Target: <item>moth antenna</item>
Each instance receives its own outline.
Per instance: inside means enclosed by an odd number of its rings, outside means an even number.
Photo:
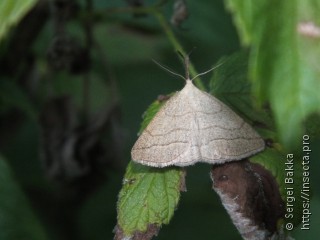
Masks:
[[[170,68],[166,66],[161,64],[155,60],[153,58],[152,61],[158,65],[160,67],[170,73],[183,79],[184,80],[186,80],[186,78],[170,69]]]
[[[212,71],[217,68],[223,64],[224,64],[224,61],[222,62],[208,70],[197,75],[193,78],[190,80],[192,81],[198,77],[199,77],[208,73]]]
[[[193,47],[188,53],[187,56],[189,56],[190,58],[190,56],[196,48],[197,47]]]

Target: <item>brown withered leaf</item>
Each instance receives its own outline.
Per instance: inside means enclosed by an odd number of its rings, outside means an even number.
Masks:
[[[277,233],[277,221],[284,216],[284,203],[281,198],[278,185],[275,179],[268,170],[258,164],[254,164],[247,160],[243,160],[238,162],[232,162],[212,167],[211,175],[213,182],[213,188],[218,194],[222,202],[233,222],[244,239],[252,239],[265,240]]]
[[[132,235],[134,236],[129,236],[130,240],[150,240],[153,238],[151,237],[157,236],[157,235],[159,231],[159,226],[158,226],[155,224],[149,224],[147,229],[145,232],[141,232],[137,231]],[[114,240],[124,240],[128,239],[128,236],[125,236],[121,228],[117,225],[114,230],[115,234]]]

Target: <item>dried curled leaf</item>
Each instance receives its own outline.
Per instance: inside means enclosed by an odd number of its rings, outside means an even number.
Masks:
[[[284,202],[281,197],[278,184],[272,174],[260,165],[251,163],[247,160],[228,163],[222,165],[213,167],[211,174],[213,182],[213,187],[220,197],[222,202],[233,222],[244,239],[249,240],[254,239],[265,240],[271,237],[275,238],[283,233],[278,230],[278,222],[283,218],[285,213]]]

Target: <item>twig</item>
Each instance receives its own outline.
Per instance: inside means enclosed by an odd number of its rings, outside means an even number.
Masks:
[[[150,14],[156,17],[159,22],[160,25],[164,31],[167,36],[168,40],[170,41],[173,46],[175,50],[181,52],[185,57],[187,54],[178,40],[175,36],[172,30],[164,16],[161,11],[161,5],[162,7],[164,1],[158,1],[160,2],[152,6],[144,7],[146,6],[138,7],[132,7],[114,8],[110,8],[101,12],[95,12],[94,14],[95,18],[102,18],[107,15],[110,15],[119,13],[123,13],[146,14]],[[200,78],[195,78],[194,82],[197,87],[202,90],[206,90],[206,89],[203,83]],[[198,75],[198,74],[195,68],[191,62],[189,68],[191,77],[194,77]]]
[[[188,55],[183,48],[179,41],[178,41],[169,25],[164,16],[161,12],[156,10],[153,13],[158,20],[160,24],[167,36],[169,40],[173,46],[178,52],[182,53],[183,56],[187,56]],[[191,62],[190,61],[189,66],[190,75],[193,77],[197,76],[198,74]],[[200,78],[196,78],[195,81],[194,81],[198,88],[202,90],[206,90]]]

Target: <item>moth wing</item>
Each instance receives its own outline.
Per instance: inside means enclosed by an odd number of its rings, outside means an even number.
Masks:
[[[263,150],[265,146],[264,141],[252,127],[226,105],[216,98],[209,94],[198,89],[196,89],[194,93],[194,98],[198,99],[195,107],[197,111],[196,115],[198,120],[199,134],[199,142],[201,158],[201,161],[211,163],[211,164],[228,162],[229,161],[240,160],[255,154]]]
[[[145,165],[156,167],[163,167],[171,165],[176,165],[183,166],[192,164],[193,158],[191,151],[191,146],[192,132],[190,124],[192,121],[192,113],[188,107],[189,101],[190,99],[185,97],[181,90],[171,97],[162,107],[142,133],[134,145],[131,151],[132,160]]]

